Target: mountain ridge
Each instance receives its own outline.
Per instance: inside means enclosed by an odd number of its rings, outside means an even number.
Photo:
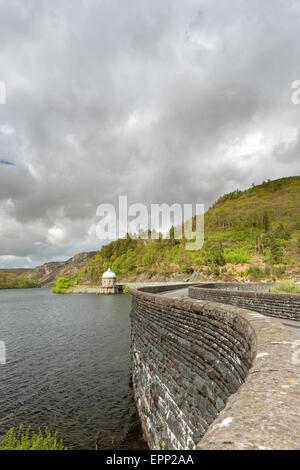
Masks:
[[[59,261],[47,262],[40,266],[33,268],[20,268],[4,269],[0,270],[0,273],[5,272],[17,275],[21,278],[30,279],[34,279],[38,281],[43,285],[53,285],[58,277],[69,276],[77,275],[76,274],[84,265],[88,259],[92,258],[97,254],[96,250],[91,252],[82,252],[73,256],[65,261]]]

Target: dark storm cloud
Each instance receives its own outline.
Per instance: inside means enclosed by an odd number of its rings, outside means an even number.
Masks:
[[[79,251],[96,249],[100,243],[95,236],[96,208],[101,202],[116,203],[118,195],[128,195],[129,202],[205,203],[207,207],[224,192],[245,188],[264,179],[299,174],[298,153],[300,108],[291,103],[291,82],[300,78],[299,53],[300,6],[298,1],[190,0],[147,1],[143,0],[51,0],[0,0],[0,79],[6,83],[6,105],[0,105],[0,153],[17,166],[0,165],[0,265],[33,265],[51,259],[68,257]]]

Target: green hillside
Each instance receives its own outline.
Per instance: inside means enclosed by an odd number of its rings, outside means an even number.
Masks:
[[[39,287],[40,287],[40,285],[38,281],[34,279],[28,279],[6,271],[0,271],[0,289],[28,288]]]
[[[187,251],[183,240],[164,240],[161,236],[159,240],[119,239],[103,247],[91,261],[90,259],[74,278],[75,283],[99,284],[103,272],[109,267],[118,275],[119,280],[150,279],[157,275],[170,279],[176,273],[181,273],[188,277],[199,270],[206,275],[226,280],[237,279],[243,280],[272,279],[300,274],[300,176],[264,182],[245,191],[237,190],[220,198],[205,214],[205,246],[199,251]]]
[[[206,230],[213,231],[228,229],[241,230],[248,228],[255,228],[262,229],[262,217],[266,211],[269,215],[272,226],[281,223],[288,226],[291,230],[296,229],[295,222],[300,223],[300,176],[297,176],[264,182],[260,185],[256,186],[244,191],[237,190],[223,196],[210,208],[206,214]]]

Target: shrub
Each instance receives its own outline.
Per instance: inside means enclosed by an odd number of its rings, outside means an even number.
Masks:
[[[275,284],[271,290],[271,292],[277,292],[296,293],[300,293],[300,286],[296,285],[293,281],[287,280],[282,280],[282,281],[275,283]]]
[[[266,265],[264,268],[264,275],[268,277],[271,276],[271,270],[270,266]]]
[[[247,263],[249,260],[249,253],[247,252],[245,248],[237,247],[233,247],[229,248],[225,248],[224,250],[224,254],[226,263],[239,264]]]
[[[201,257],[201,255],[199,256],[195,256],[193,260],[193,262],[197,265],[201,266],[205,265],[205,263],[203,257]]]
[[[282,276],[285,272],[286,270],[285,266],[280,266],[276,267],[273,267],[273,273],[277,278]]]
[[[263,272],[260,268],[259,266],[251,266],[246,272],[248,276],[249,276],[251,280],[257,280],[264,277],[264,273]]]
[[[227,276],[231,278],[233,278],[235,276],[235,272],[233,270],[229,270],[227,273]]]
[[[271,258],[271,252],[270,247],[266,247],[263,252],[265,262],[270,262]]]
[[[211,266],[223,266],[226,264],[226,260],[224,256],[224,251],[222,245],[220,241],[219,246],[211,248],[211,249],[206,251],[204,254],[204,258],[206,265]]]
[[[37,433],[29,427],[25,429],[23,425],[20,425],[18,429],[12,428],[9,430],[2,440],[0,444],[0,450],[68,450],[64,446],[62,440],[57,440],[57,432],[53,436],[47,426],[43,432],[40,428]]]
[[[123,293],[131,293],[131,289],[132,290],[130,286],[128,285],[124,285],[123,288]]]
[[[151,252],[147,252],[145,256],[142,258],[142,262],[143,266],[147,266],[147,267],[152,265],[153,264],[154,264],[155,259],[152,253]]]
[[[51,290],[55,293],[59,294],[63,293],[72,285],[72,281],[69,278],[65,277],[61,277],[56,280],[56,283],[53,289]]]
[[[206,271],[207,275],[211,275],[212,274],[216,276],[219,276],[220,274],[220,269],[218,265],[216,264],[211,263],[208,267]]]
[[[280,224],[279,224],[274,234],[275,238],[277,238],[287,240],[291,239],[291,234],[290,230],[286,227],[285,229],[282,223]]]
[[[23,278],[20,284],[21,287],[26,288],[37,288],[41,287],[41,285],[39,281],[35,279],[33,279]]]

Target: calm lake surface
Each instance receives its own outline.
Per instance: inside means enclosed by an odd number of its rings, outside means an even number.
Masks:
[[[90,294],[58,295],[52,294],[50,287],[40,289],[8,290],[0,290],[0,340],[5,341],[7,365],[0,365],[0,435],[6,433],[8,429],[21,423],[37,428],[47,426],[53,431],[57,431],[69,448],[80,449],[86,448],[93,449],[98,438],[109,440],[125,438],[130,431],[137,423],[130,385],[130,321],[131,295],[104,296]]]

